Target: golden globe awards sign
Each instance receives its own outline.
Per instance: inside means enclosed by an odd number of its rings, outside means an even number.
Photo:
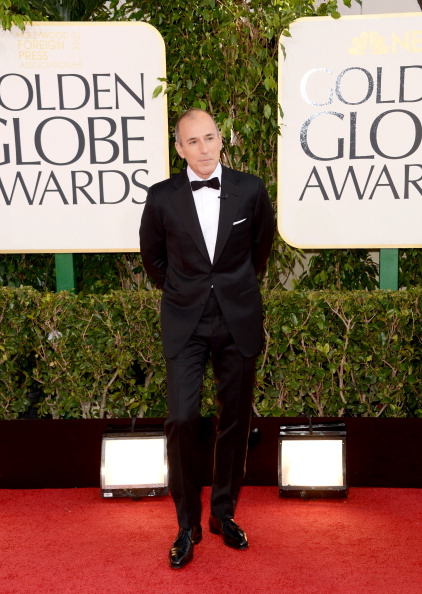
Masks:
[[[279,230],[283,238],[290,244],[304,248],[345,247],[416,247],[422,245],[422,17],[418,14],[397,14],[365,17],[345,17],[336,21],[329,18],[307,18],[298,20],[291,28],[291,38],[283,38],[287,58],[280,52],[279,99],[283,112],[279,144],[278,203]]]
[[[163,40],[157,30],[145,23],[37,23],[23,31],[0,32],[0,252],[135,251],[139,250],[138,229],[147,190],[150,185],[168,176],[167,110],[165,97],[152,98],[159,77],[165,77],[165,52]]]

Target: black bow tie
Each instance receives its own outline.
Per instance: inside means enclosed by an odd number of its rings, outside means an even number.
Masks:
[[[208,187],[218,190],[220,187],[219,177],[215,177],[207,180],[197,181],[192,181],[191,184],[192,191],[198,190],[199,189],[205,186]]]

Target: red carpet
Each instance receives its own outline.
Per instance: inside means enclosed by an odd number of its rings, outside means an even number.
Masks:
[[[246,551],[236,551],[224,546],[220,538],[205,531],[202,543],[196,546],[193,563],[180,570],[171,570],[167,564],[167,553],[177,529],[172,500],[168,497],[134,502],[126,499],[102,500],[98,489],[52,490],[0,490],[0,594],[62,593],[151,594],[193,593],[222,594],[226,593],[335,594],[343,593],[422,594],[422,491],[415,489],[351,489],[347,500],[311,501],[279,499],[277,487],[245,487],[242,492],[236,519],[247,531],[251,547]],[[204,519],[208,514],[209,487],[204,492]]]

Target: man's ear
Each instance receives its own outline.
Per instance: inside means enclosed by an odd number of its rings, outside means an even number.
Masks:
[[[175,142],[175,147],[179,155],[182,159],[185,158],[185,157],[182,145],[177,142]]]

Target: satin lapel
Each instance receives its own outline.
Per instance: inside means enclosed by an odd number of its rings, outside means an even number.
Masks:
[[[207,261],[210,262],[209,256],[203,236],[196,209],[189,181],[186,175],[181,184],[177,184],[175,191],[171,198],[180,217],[186,227],[186,231],[190,234],[198,249]]]
[[[225,244],[232,229],[233,223],[235,219],[238,208],[239,200],[240,199],[238,186],[232,183],[225,172],[223,167],[220,207],[219,224],[214,259],[214,264],[217,262],[223,250]]]

